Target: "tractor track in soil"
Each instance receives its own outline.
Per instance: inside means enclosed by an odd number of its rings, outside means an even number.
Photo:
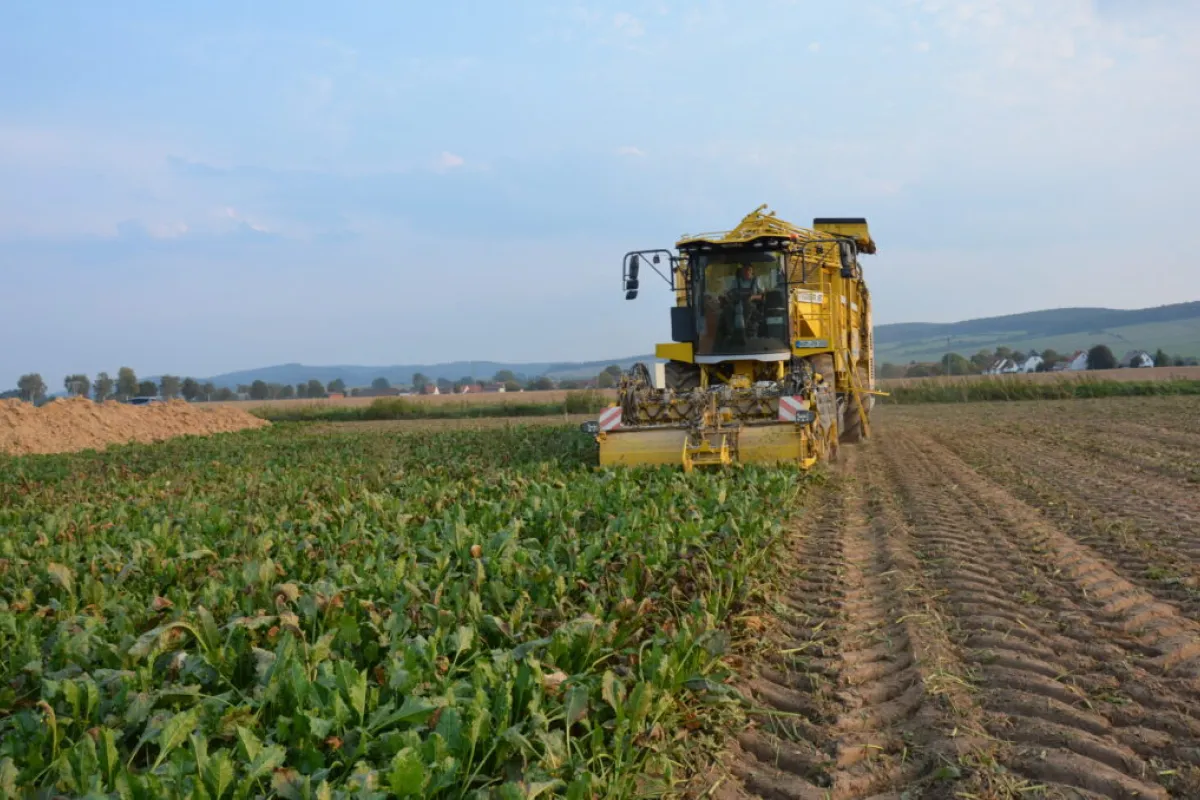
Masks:
[[[938,430],[924,432],[1029,505],[1038,508],[1041,515],[1109,559],[1122,576],[1164,601],[1174,605],[1194,620],[1200,621],[1200,489],[1122,469],[1120,463],[1073,457],[1069,451],[1026,439],[997,441],[966,436],[948,436]]]
[[[1081,498],[1108,467],[1037,446],[1019,467],[1041,485],[1039,491],[973,462],[980,453],[1009,452],[1004,430],[977,417],[968,430],[940,429],[929,420],[884,413],[871,442],[843,449],[836,477],[817,495],[794,537],[797,577],[784,598],[774,656],[762,663],[749,687],[760,712],[731,747],[712,797],[823,800],[976,797],[1147,798],[1200,797],[1200,624],[1181,595],[1140,575],[1143,565],[1088,526],[1057,515],[1048,498]],[[1166,515],[1161,534],[1179,530],[1181,520]],[[1172,556],[1194,564],[1193,550],[1181,546]]]
[[[830,494],[810,532],[799,541],[803,574],[786,596],[779,626],[788,639],[750,685],[756,703],[771,710],[738,738],[731,770],[739,783],[726,788],[724,797],[831,799],[882,796],[901,787],[922,783],[939,764],[952,763],[978,741],[969,736],[971,705],[951,657],[947,636],[937,631],[938,620],[922,606],[916,560],[907,547],[903,523],[867,483],[845,482]],[[960,735],[947,735],[957,726],[947,718],[957,713]],[[849,448],[842,450],[850,464],[858,454]]]

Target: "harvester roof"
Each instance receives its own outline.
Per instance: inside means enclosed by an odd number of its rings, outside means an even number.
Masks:
[[[834,241],[840,238],[850,238],[854,240],[860,252],[874,253],[876,248],[863,218],[816,218],[812,229],[800,227],[779,218],[764,204],[749,214],[733,230],[684,236],[675,244],[680,250],[706,246],[735,246],[758,242],[773,244],[783,244],[789,241],[809,242],[816,241]]]

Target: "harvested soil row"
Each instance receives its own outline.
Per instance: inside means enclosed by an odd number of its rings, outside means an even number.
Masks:
[[[1124,397],[1035,401],[989,402],[974,404],[946,404],[903,406],[880,405],[880,418],[898,423],[943,420],[950,422],[986,422],[1000,435],[1010,423],[1033,422],[1040,424],[1044,433],[1049,433],[1065,425],[1086,427],[1097,431],[1115,422],[1124,425],[1137,425],[1149,432],[1182,436],[1188,438],[1200,435],[1200,396],[1169,396],[1165,397]]]
[[[845,480],[821,497],[817,522],[802,540],[798,565],[805,572],[786,597],[781,629],[784,635],[772,664],[761,669],[750,687],[757,704],[768,709],[739,738],[728,767],[735,780],[723,785],[717,795],[726,799],[754,797],[836,800],[877,796],[922,785],[928,790],[919,796],[932,798],[938,769],[982,742],[971,737],[971,704],[938,617],[925,609],[902,523],[875,497],[868,502],[868,486]],[[847,448],[847,469],[853,473],[857,452]]]
[[[108,402],[98,404],[83,398],[57,400],[39,408],[16,400],[0,401],[0,453],[16,455],[58,453],[104,448],[113,444],[136,442],[147,443],[184,435],[206,435],[263,427],[271,424],[240,409],[227,407],[199,406],[180,401],[142,406]]]
[[[1150,444],[1176,448],[1195,457],[1195,453],[1200,449],[1200,433],[1178,430],[1159,424],[1145,424],[1133,421],[1112,420],[1105,423],[1113,434],[1135,439]]]
[[[954,435],[932,434],[933,438],[1022,500],[1040,509],[1040,513],[1113,562],[1121,575],[1162,600],[1176,605],[1193,619],[1200,622],[1200,550],[1200,506],[1194,487],[1117,469],[1114,465],[1073,457],[1042,443],[988,439],[982,432],[956,431]]]
[[[1191,512],[1200,514],[1200,498],[1196,491],[1196,483],[1200,482],[1200,435],[1187,443],[1169,442],[1153,434],[1115,423],[1104,423],[1101,429],[1078,423],[1060,424],[1051,432],[1036,420],[1005,423],[1009,436],[1003,442],[1010,456],[1031,448],[1053,455],[1077,467],[1099,470],[1109,476],[1120,475],[1122,480],[1137,481],[1136,490],[1115,493],[1115,499],[1130,501],[1134,499],[1153,502],[1172,494],[1172,507],[1179,507],[1178,501],[1183,500]],[[974,431],[986,437],[989,425],[957,423],[952,429],[954,436],[947,437],[944,427],[922,421],[920,428],[948,443],[965,442],[967,431]]]
[[[920,550],[937,582],[938,604],[953,621],[966,660],[975,665],[987,730],[1007,747],[996,759],[1008,770],[1070,796],[1137,798],[1194,797],[1200,786],[1200,721],[1194,717],[1194,686],[1183,668],[1195,656],[1196,626],[1124,580],[1086,547],[1040,520],[1036,512],[982,477],[927,437],[890,430],[881,448],[889,464],[889,478],[903,499]]]
[[[1077,453],[1085,460],[1100,459],[1109,463],[1107,469],[1123,473],[1148,473],[1193,492],[1200,481],[1200,436],[1172,435],[1135,426],[1108,422],[1099,430],[1082,424],[1065,424],[1049,435],[1043,427],[1031,421],[1013,424],[1012,433],[1029,443]]]

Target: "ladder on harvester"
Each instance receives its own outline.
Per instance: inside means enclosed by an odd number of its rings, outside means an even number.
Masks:
[[[685,472],[691,472],[695,466],[724,466],[732,464],[732,456],[728,441],[728,434],[721,433],[719,437],[719,444],[714,446],[707,435],[700,435],[699,442],[693,443],[693,436],[688,436],[684,443],[682,455],[682,462]]]
[[[858,415],[862,425],[863,438],[870,438],[871,432],[868,414],[863,401],[863,395],[880,396],[889,397],[889,393],[863,387],[859,382],[857,369],[853,370],[844,362],[842,354],[839,350],[835,355],[836,369],[847,376],[850,387],[854,409]]]

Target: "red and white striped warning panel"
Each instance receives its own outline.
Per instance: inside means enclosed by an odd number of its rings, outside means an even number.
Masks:
[[[808,409],[809,403],[805,398],[798,396],[782,396],[779,398],[778,417],[779,420],[785,422],[795,422],[797,413],[799,411]]]
[[[600,431],[610,431],[620,426],[622,417],[622,408],[618,406],[605,409],[600,413],[598,420]]]

